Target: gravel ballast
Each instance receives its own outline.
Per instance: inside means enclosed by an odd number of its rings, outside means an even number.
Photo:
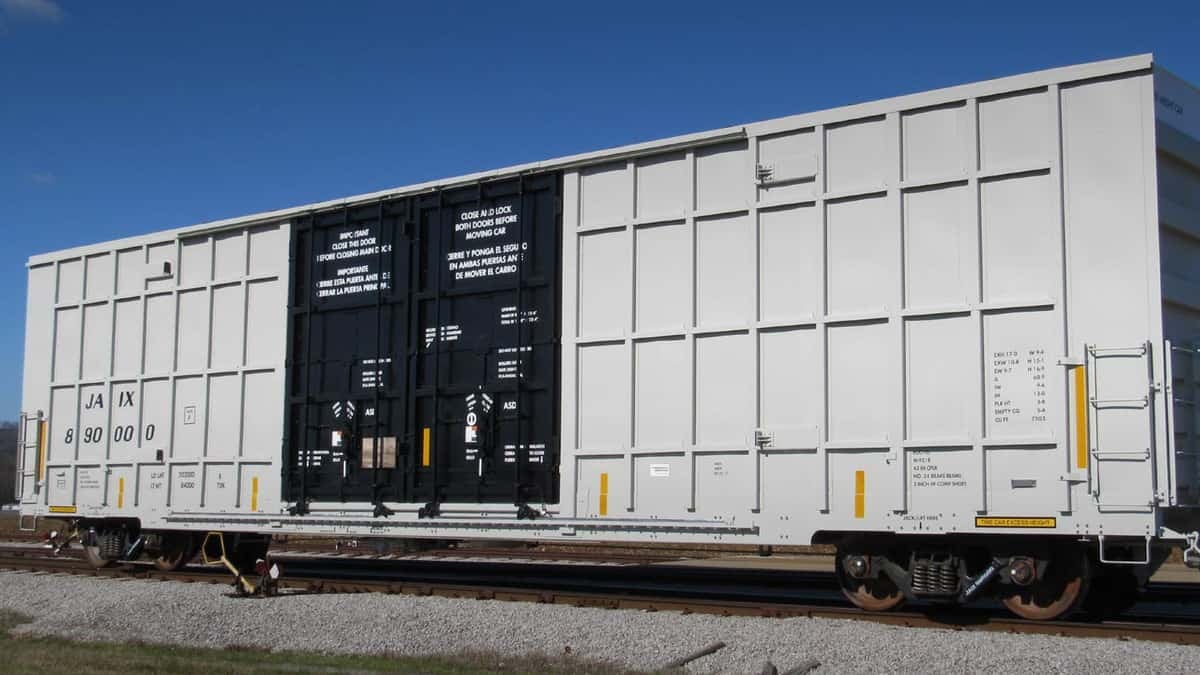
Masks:
[[[233,646],[332,653],[430,655],[471,651],[518,655],[534,653],[575,656],[648,671],[719,640],[728,646],[689,665],[689,672],[758,673],[769,659],[782,672],[812,658],[822,663],[817,673],[950,672],[1001,671],[1007,673],[1191,673],[1200,657],[1200,648],[1143,642],[891,627],[867,622],[824,619],[771,619],[581,608],[513,602],[465,600],[399,595],[292,595],[266,599],[231,598],[228,586],[98,578],[23,572],[0,572],[0,608],[19,612],[35,619],[13,631],[18,635],[67,637],[75,640],[128,641],[217,648]]]

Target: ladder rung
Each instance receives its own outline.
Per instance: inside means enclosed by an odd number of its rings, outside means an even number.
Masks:
[[[1135,399],[1108,399],[1102,400],[1092,399],[1091,404],[1096,409],[1119,408],[1145,408],[1149,403],[1149,397],[1143,397]]]

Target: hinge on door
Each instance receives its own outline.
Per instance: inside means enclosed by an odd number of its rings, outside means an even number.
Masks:
[[[774,169],[773,165],[765,164],[756,164],[756,180],[760,183],[768,181],[774,173]]]
[[[754,445],[761,450],[771,446],[773,443],[774,435],[768,433],[761,429],[755,429],[754,434]]]
[[[1059,481],[1070,483],[1085,483],[1089,480],[1086,472],[1071,472],[1073,473],[1063,474],[1059,476]]]

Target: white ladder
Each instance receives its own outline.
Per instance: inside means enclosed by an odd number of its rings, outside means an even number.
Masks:
[[[36,530],[38,518],[36,514],[26,516],[24,506],[36,506],[42,486],[41,466],[44,460],[45,420],[41,410],[34,413],[21,413],[17,431],[17,469],[15,477],[15,496],[19,504],[18,530],[31,531]]]

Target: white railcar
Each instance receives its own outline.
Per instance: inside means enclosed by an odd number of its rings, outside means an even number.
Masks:
[[[1200,332],[1200,93],[1143,55],[1000,79],[515,167],[35,256],[30,260],[19,495],[24,522],[53,515],[80,522],[96,562],[122,557],[147,540],[172,564],[190,554],[194,532],[797,544],[837,543],[839,576],[852,600],[866,608],[891,608],[907,597],[968,598],[988,583],[1022,616],[1047,619],[1075,609],[1089,593],[1100,609],[1119,608],[1176,543],[1198,560]]]

